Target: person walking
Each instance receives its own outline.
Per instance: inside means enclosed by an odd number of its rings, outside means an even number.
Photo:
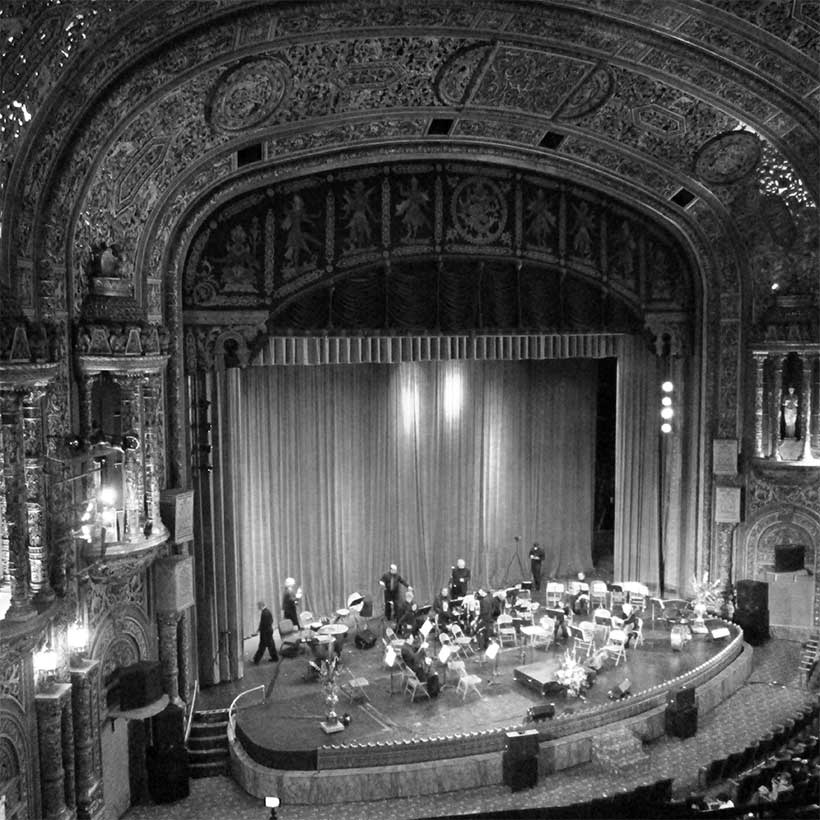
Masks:
[[[260,611],[260,618],[258,630],[259,638],[259,644],[253,659],[253,663],[257,666],[267,648],[271,661],[278,661],[279,657],[274,642],[274,635],[273,616],[271,611],[266,605],[264,601],[258,601],[258,608]]]
[[[539,591],[541,587],[542,566],[545,558],[545,552],[538,542],[534,542],[530,551],[529,556],[534,590]]]

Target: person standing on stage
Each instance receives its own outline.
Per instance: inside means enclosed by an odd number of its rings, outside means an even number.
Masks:
[[[451,577],[450,588],[452,599],[463,598],[467,593],[471,577],[471,573],[464,559],[459,558],[455,566],[451,567]]]
[[[449,590],[447,586],[443,586],[438,594],[434,598],[432,606],[432,613],[436,618],[439,627],[444,628],[450,621],[453,614],[449,599]]]
[[[537,591],[541,588],[542,565],[545,558],[545,552],[538,542],[534,542],[529,554],[534,589]]]
[[[267,648],[271,661],[278,661],[279,657],[274,642],[273,614],[263,601],[258,601],[258,608],[260,611],[260,618],[258,630],[259,638],[259,645],[252,662],[257,666]]]
[[[383,589],[385,610],[385,617],[388,621],[393,620],[396,616],[399,600],[399,587],[402,585],[408,590],[412,591],[412,587],[408,583],[398,572],[396,563],[391,563],[389,567],[389,571],[382,576],[379,582]]]
[[[414,594],[411,588],[405,592],[405,600],[397,607],[396,624],[396,631],[399,636],[405,638],[416,635],[420,625],[419,619],[417,614],[418,610],[418,606],[414,599]]]
[[[282,600],[282,608],[283,618],[291,621],[296,629],[300,628],[298,613],[298,606],[302,596],[302,591],[301,587],[297,588],[295,579],[289,576],[285,581],[285,587]]]

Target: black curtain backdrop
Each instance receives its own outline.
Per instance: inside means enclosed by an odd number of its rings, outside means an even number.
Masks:
[[[597,367],[592,359],[534,361],[450,361],[377,364],[248,367],[227,384],[233,432],[228,461],[235,492],[245,635],[255,632],[258,614],[254,602],[264,598],[278,615],[283,579],[293,575],[305,591],[303,607],[316,615],[331,614],[355,591],[373,595],[377,611],[381,612],[378,578],[394,561],[425,603],[446,580],[456,558],[463,557],[473,571],[473,587],[511,585],[527,577],[527,552],[532,541],[542,542],[547,554],[545,573],[562,576],[591,568]]]

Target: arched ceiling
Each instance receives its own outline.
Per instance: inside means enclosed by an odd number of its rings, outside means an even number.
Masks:
[[[676,231],[700,268],[703,291],[737,319],[786,271],[817,292],[815,203],[820,169],[818,129],[820,6],[817,2],[577,0],[573,2],[266,2],[55,2],[5,3],[0,18],[6,66],[2,89],[4,188],[2,251],[13,284],[5,301],[42,318],[77,316],[105,247],[116,246],[115,274],[148,318],[157,322],[175,308],[188,244],[213,210],[236,197],[286,179],[321,178],[328,170],[371,162],[456,159],[509,167],[601,191]]]

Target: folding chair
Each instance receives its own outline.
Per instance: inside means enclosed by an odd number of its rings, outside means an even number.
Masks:
[[[551,581],[547,583],[546,590],[546,605],[549,607],[560,607],[562,604],[565,591],[565,585],[560,582]]]
[[[426,683],[421,681],[413,670],[406,666],[405,671],[406,671],[404,689],[404,693],[410,695],[411,702],[415,700],[417,694],[420,692],[429,699],[431,698]]]
[[[615,667],[619,664],[621,660],[626,660],[625,645],[626,635],[622,630],[612,629],[609,633],[608,639],[604,647],[608,657],[612,658],[615,662]]]
[[[472,646],[473,638],[464,634],[464,632],[458,624],[450,624],[450,633],[455,644],[464,655],[468,652],[472,655],[475,651]]]
[[[475,674],[467,673],[462,663],[461,671],[459,673],[458,683],[456,689],[457,695],[460,691],[462,694],[462,700],[465,700],[471,690],[481,697],[481,693],[477,685],[481,682],[481,677]]]
[[[363,677],[355,677],[349,668],[345,667],[345,671],[349,679],[341,681],[339,686],[340,690],[348,699],[351,702],[369,701],[365,688],[369,685],[369,681]]]
[[[576,661],[579,656],[586,658],[590,656],[594,650],[594,625],[590,622],[583,622],[577,626],[570,626],[570,633],[574,639],[573,654]]]
[[[510,640],[513,646],[518,646],[518,637],[512,616],[505,614],[500,614],[496,620],[499,642],[503,646],[505,640]]]
[[[599,580],[593,580],[590,585],[590,609],[606,607],[608,599],[608,590],[606,582]]]

